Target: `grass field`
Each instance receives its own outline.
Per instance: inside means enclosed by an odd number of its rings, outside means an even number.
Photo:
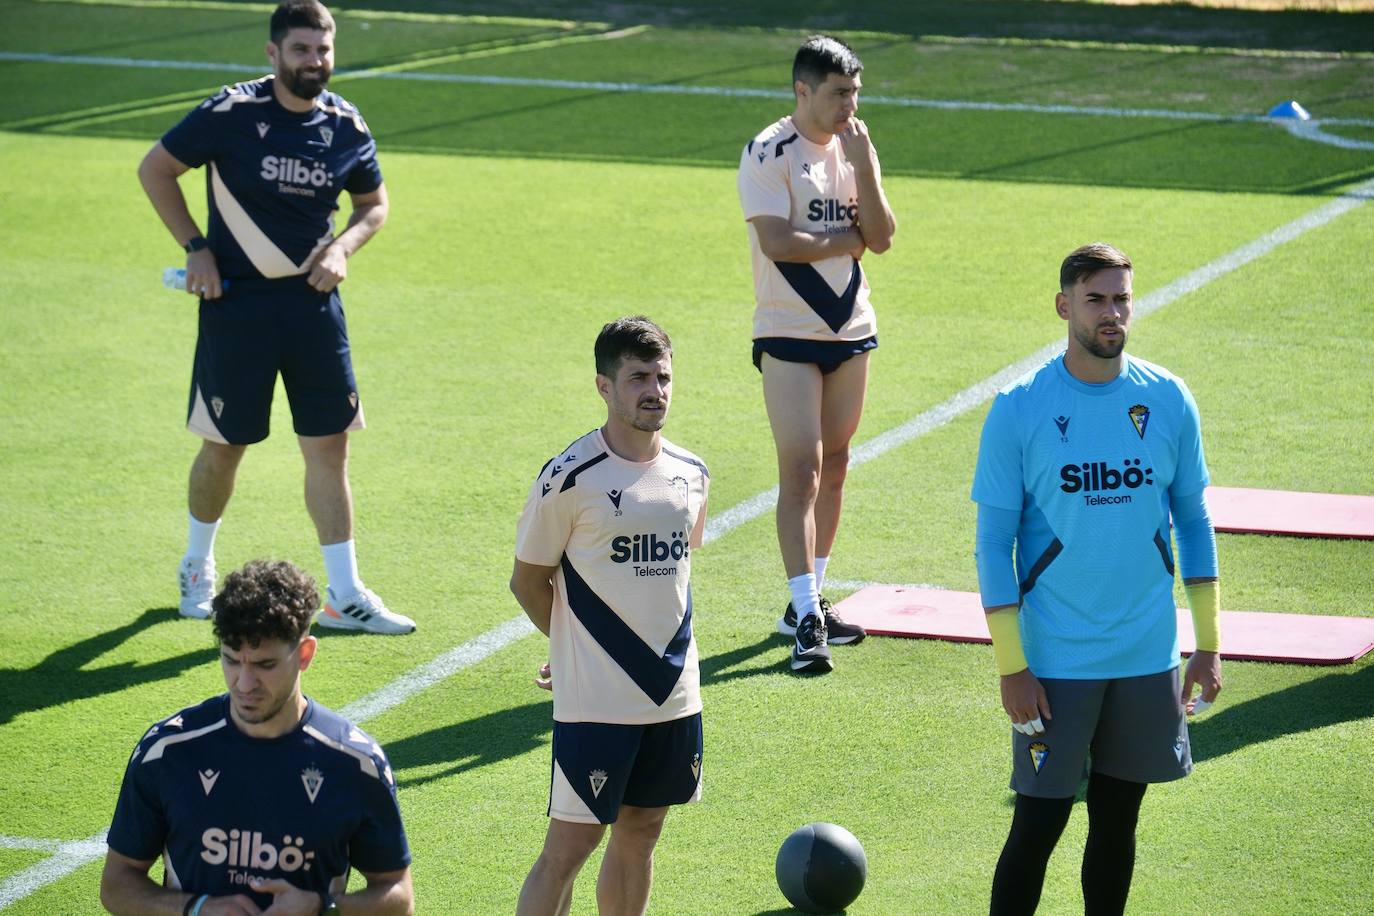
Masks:
[[[901,226],[891,253],[867,260],[881,334],[859,445],[875,439],[1064,335],[1051,306],[1059,260],[1078,243],[1105,238],[1134,256],[1137,294],[1150,294],[1354,190],[1364,202],[1374,191],[1374,14],[1219,10],[1047,2],[815,3],[805,18],[790,4],[370,1],[339,16],[337,90],[360,105],[380,143],[393,219],[353,262],[344,293],[369,429],[352,440],[360,565],[368,584],[421,627],[403,640],[326,633],[306,690],[335,709],[355,710],[392,756],[413,851],[419,913],[509,913],[544,832],[551,703],[529,681],[546,651],[541,637],[521,637],[464,668],[453,652],[520,615],[507,590],[516,519],[530,481],[548,456],[605,418],[592,386],[591,339],[609,317],[646,311],[673,334],[677,385],[668,434],[711,464],[712,540],[696,555],[694,586],[706,708],[705,800],[671,815],[658,858],[652,913],[789,913],[772,880],[776,846],[801,822],[835,820],[864,841],[871,877],[851,914],[985,912],[990,876],[1010,819],[1006,730],[988,648],[879,638],[837,653],[837,671],[822,680],[792,677],[773,623],[786,597],[770,514],[731,513],[775,484],[774,458],[749,345],[752,284],[733,178],[742,143],[784,112],[790,54],[808,27],[850,34],[867,66],[864,108]],[[96,913],[101,841],[131,746],[150,722],[222,689],[207,626],[176,616],[173,572],[183,546],[185,474],[198,442],[181,428],[196,323],[191,302],[158,286],[159,270],[181,259],[139,189],[134,167],[155,137],[220,84],[261,74],[265,8],[235,3],[0,1],[0,749],[0,908],[23,914]],[[1146,795],[1131,913],[1364,913],[1374,897],[1374,658],[1335,668],[1228,662],[1222,703],[1192,726],[1196,773]],[[1214,483],[1374,495],[1374,207],[1360,203],[1170,303],[1136,325],[1130,350],[1187,378],[1200,406]],[[975,588],[969,487],[984,403],[854,467],[830,579]],[[1374,543],[1218,536],[1226,608],[1360,616],[1374,615]],[[221,571],[263,554],[293,559],[322,576],[282,396],[270,440],[250,451],[217,544]],[[1086,816],[1078,809],[1050,865],[1042,913],[1082,912],[1077,881]],[[1299,99],[1345,147],[1304,139],[1256,117],[1284,99]],[[358,703],[426,664],[452,672],[374,715]],[[579,885],[574,912],[593,912],[593,860]],[[184,185],[203,211],[200,174]]]

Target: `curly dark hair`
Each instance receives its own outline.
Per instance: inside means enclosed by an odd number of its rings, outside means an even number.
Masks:
[[[265,639],[276,639],[294,645],[308,634],[313,616],[319,606],[319,596],[314,578],[287,561],[254,560],[226,577],[223,587],[213,600],[213,632],[219,642],[236,651],[246,642],[255,648]]]

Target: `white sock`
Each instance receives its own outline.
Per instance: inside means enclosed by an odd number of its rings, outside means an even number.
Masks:
[[[809,615],[819,615],[818,593],[816,587],[816,575],[809,573],[788,579],[788,586],[792,596],[792,605],[799,622]]]
[[[816,557],[814,561],[814,572],[816,583],[816,588],[818,595],[823,593],[823,587],[825,571],[828,564],[829,556],[824,557]]]
[[[352,597],[361,591],[364,586],[358,575],[354,540],[350,539],[344,542],[320,546],[326,568],[330,591],[333,597],[340,600]]]
[[[187,559],[202,560],[212,558],[215,537],[221,520],[210,522],[202,522],[188,512],[188,533],[187,548],[185,556]]]

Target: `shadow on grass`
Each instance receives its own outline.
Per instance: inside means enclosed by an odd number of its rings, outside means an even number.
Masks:
[[[176,608],[148,608],[137,618],[117,628],[100,633],[54,652],[36,665],[26,669],[0,669],[0,724],[7,723],[21,714],[112,693],[135,686],[175,677],[191,668],[212,663],[219,654],[214,646],[146,663],[129,661],[92,669],[85,668],[95,659],[119,646],[141,631],[161,623],[181,619]],[[211,642],[207,625],[206,641]]]
[[[544,745],[552,731],[552,701],[545,700],[494,712],[387,743],[386,751],[402,787],[421,785],[519,756]],[[781,637],[769,636],[751,645],[703,659],[700,664],[702,683],[716,683],[766,673],[776,673],[786,666],[786,653],[782,652],[778,661],[766,665],[722,674],[726,670],[765,653],[776,653],[783,644]],[[408,770],[442,765],[450,764],[435,772],[409,777],[404,774]]]
[[[1289,735],[1374,716],[1374,665],[1367,664],[1355,671],[1331,673],[1287,688],[1220,708],[1210,716],[1190,726],[1190,737],[1194,762],[1220,757],[1247,746]]]

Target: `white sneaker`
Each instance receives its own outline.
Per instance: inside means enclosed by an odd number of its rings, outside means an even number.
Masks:
[[[182,616],[199,619],[208,619],[212,614],[212,602],[216,581],[216,572],[213,558],[200,559],[183,558],[178,571],[178,578],[180,593],[179,611]]]
[[[324,627],[341,629],[360,630],[389,635],[402,635],[416,630],[416,623],[408,617],[389,611],[377,595],[366,588],[343,601],[339,600],[329,587],[327,602],[315,621]]]

